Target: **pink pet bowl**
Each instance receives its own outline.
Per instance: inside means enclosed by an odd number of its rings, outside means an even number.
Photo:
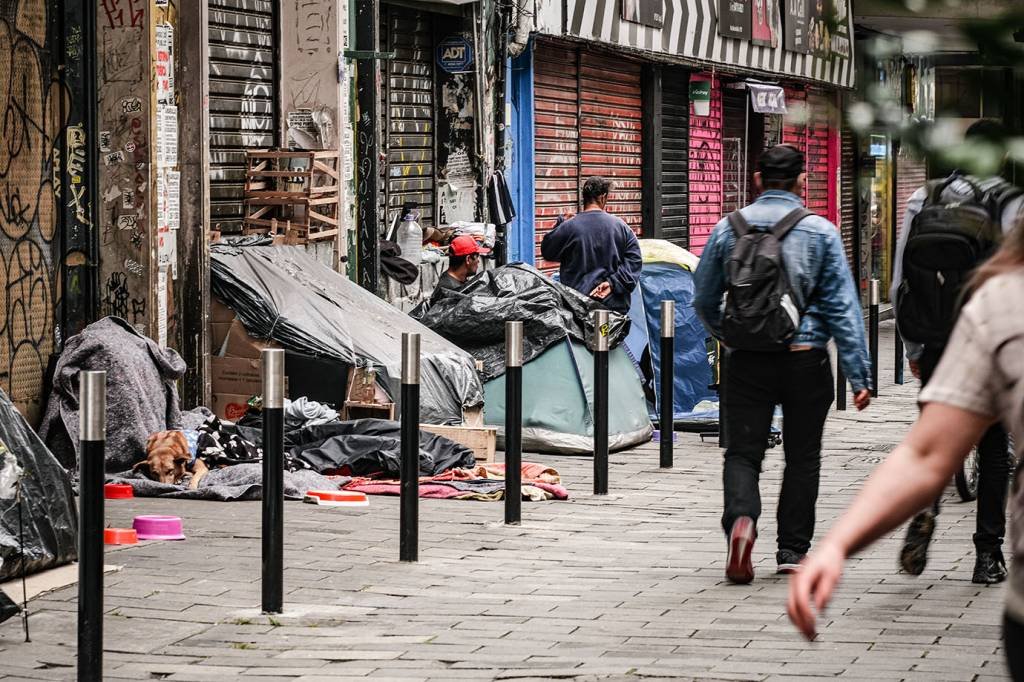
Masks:
[[[138,539],[143,540],[185,540],[181,517],[160,515],[136,516],[133,521],[133,527],[136,531]]]

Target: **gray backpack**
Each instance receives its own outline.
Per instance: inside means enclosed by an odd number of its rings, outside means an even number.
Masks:
[[[726,265],[727,286],[722,328],[724,344],[733,349],[767,352],[787,349],[799,327],[801,314],[800,298],[791,288],[782,255],[782,242],[791,230],[803,219],[814,214],[802,207],[790,212],[768,231],[753,229],[738,210],[727,216],[737,239]]]

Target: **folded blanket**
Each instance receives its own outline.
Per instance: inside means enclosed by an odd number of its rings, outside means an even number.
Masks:
[[[484,501],[504,500],[505,494],[505,464],[485,464],[472,468],[453,469],[438,475],[419,478],[419,496],[423,498],[446,499],[464,499]],[[569,498],[568,490],[560,485],[560,476],[556,470],[539,464],[522,463],[521,498],[529,501],[564,500]],[[367,494],[400,495],[400,480],[360,476],[342,487],[346,490],[362,492]]]

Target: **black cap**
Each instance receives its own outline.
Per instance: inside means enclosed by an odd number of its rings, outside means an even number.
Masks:
[[[804,156],[795,146],[788,144],[779,144],[765,151],[760,157],[757,165],[762,177],[766,179],[781,180],[795,179],[806,170]]]

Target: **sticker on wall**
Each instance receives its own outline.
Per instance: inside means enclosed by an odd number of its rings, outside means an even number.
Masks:
[[[163,23],[156,25],[156,62],[155,66],[156,76],[156,88],[157,102],[161,104],[169,104],[173,102],[174,96],[173,51],[173,40],[174,30],[172,24]]]
[[[449,185],[457,189],[472,189],[475,185],[475,174],[467,151],[462,148],[451,153],[448,158],[445,170],[445,176]]]
[[[161,267],[158,272],[157,291],[157,342],[160,347],[166,347],[167,343],[167,329],[168,295],[167,291],[168,285],[167,272],[166,268]]]
[[[123,151],[117,151],[104,155],[104,162],[107,166],[111,165],[125,161],[125,155]]]
[[[99,141],[100,151],[106,153],[111,151],[111,131],[101,131],[99,134]]]
[[[474,61],[473,48],[469,40],[462,36],[458,35],[446,38],[439,43],[436,50],[436,57],[438,65],[445,71],[453,74],[470,72]]]
[[[172,105],[158,105],[157,120],[157,165],[164,168],[176,166],[178,154],[178,132],[177,107]]]

